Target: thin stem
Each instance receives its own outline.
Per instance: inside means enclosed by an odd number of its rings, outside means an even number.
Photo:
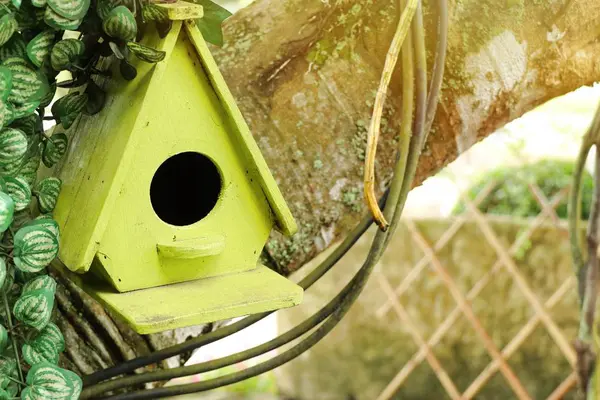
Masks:
[[[389,224],[386,220],[377,202],[375,191],[375,161],[382,114],[385,99],[391,78],[394,71],[401,48],[404,41],[409,32],[409,29],[418,4],[418,0],[409,0],[399,19],[397,29],[387,54],[379,86],[375,100],[373,112],[368,133],[365,163],[364,182],[364,191],[366,200],[368,207],[380,229],[386,230]]]
[[[14,334],[10,334],[14,354],[18,370],[19,377],[22,382],[24,381],[24,377],[20,362],[19,350],[17,346],[16,338]],[[7,317],[7,322],[9,330],[11,330],[15,327],[13,326],[11,312],[9,304],[5,290],[2,290],[2,296]]]
[[[14,378],[10,376],[6,375],[7,378],[12,381],[23,386],[27,386],[28,385],[24,382],[20,380]]]

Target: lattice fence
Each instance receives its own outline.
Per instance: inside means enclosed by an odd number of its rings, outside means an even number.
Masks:
[[[568,363],[573,367],[576,357],[571,344],[572,340],[552,318],[550,310],[575,290],[575,277],[565,279],[548,298],[542,298],[518,267],[515,256],[541,224],[551,222],[561,229],[561,236],[567,241],[567,234],[556,213],[556,207],[567,197],[569,188],[564,188],[551,199],[546,198],[538,186],[532,185],[528,187],[543,211],[517,235],[515,242],[508,246],[500,240],[488,218],[477,207],[495,187],[496,182],[490,182],[473,201],[463,196],[466,207],[464,213],[454,220],[447,230],[432,243],[422,233],[415,222],[409,219],[404,220],[414,243],[404,243],[408,246],[416,246],[424,255],[410,270],[399,284],[392,284],[382,269],[376,271],[374,279],[378,282],[380,290],[386,294],[387,300],[376,309],[377,317],[382,318],[392,312],[397,316],[397,322],[411,336],[418,348],[410,360],[403,365],[399,365],[397,374],[379,395],[378,400],[401,398],[397,394],[422,364],[427,363],[433,371],[450,399],[476,399],[484,386],[498,374],[502,376],[517,400],[534,399],[510,364],[509,359],[528,339],[535,330],[542,327],[552,339]],[[517,332],[509,343],[500,348],[492,338],[493,332],[488,331],[473,309],[472,304],[498,274],[508,274],[533,310],[532,316]],[[480,265],[486,271],[467,292],[461,289],[438,255],[457,233],[466,221],[474,221],[481,234],[480,240],[487,241],[495,253],[496,261],[491,265]],[[476,334],[480,344],[489,354],[491,361],[466,388],[457,386],[435,354],[435,349],[449,332],[456,328],[456,321],[461,317],[466,319]],[[403,304],[402,297],[416,280],[432,271],[441,280],[453,299],[455,307],[430,337],[424,337],[414,319]],[[575,373],[570,373],[546,399],[563,399],[569,393],[573,393],[577,383]]]

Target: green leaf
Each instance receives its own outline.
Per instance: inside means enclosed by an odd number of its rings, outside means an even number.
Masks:
[[[85,46],[83,42],[77,39],[63,39],[54,45],[51,52],[51,66],[57,71],[67,69],[77,61],[85,52]]]
[[[3,325],[0,325],[0,354],[4,353],[8,346],[8,333],[6,329]]]
[[[90,80],[87,85],[85,93],[88,95],[88,100],[84,112],[89,115],[94,115],[102,110],[104,106],[106,99],[106,94],[103,89],[98,86],[97,84]]]
[[[11,123],[11,122],[14,118],[13,109],[9,107],[9,103],[0,99],[0,129],[7,125]]]
[[[49,84],[48,93],[42,98],[40,100],[40,106],[41,108],[45,108],[50,105],[55,96],[57,88],[57,85],[55,81],[54,81]]]
[[[42,155],[42,161],[46,167],[50,168],[58,162],[64,155],[66,153],[68,140],[66,135],[63,133],[59,133],[53,135],[45,144]]]
[[[144,22],[154,21],[159,22],[165,22],[169,20],[167,11],[163,8],[156,5],[152,3],[145,3],[142,8],[142,18]]]
[[[97,13],[101,20],[103,20],[107,18],[107,17],[113,9],[120,5],[124,5],[122,0],[98,0],[97,2],[96,9]]]
[[[134,16],[130,10],[126,7],[121,5],[112,9],[103,22],[103,29],[105,33],[112,37],[127,41],[134,39],[137,33],[137,24]]]
[[[11,382],[10,378],[18,379],[18,375],[17,364],[15,360],[11,358],[0,358],[0,388],[6,389]]]
[[[4,192],[0,192],[0,232],[6,231],[12,222],[13,220],[15,208],[14,206],[14,202],[10,196]]]
[[[10,393],[3,389],[0,389],[0,400],[11,400],[13,397]]]
[[[33,400],[66,400],[77,399],[81,390],[82,383],[80,378],[72,372],[49,363],[41,363],[33,366],[29,371],[25,382],[29,385],[22,391],[22,399]]]
[[[23,227],[42,227],[49,230],[58,240],[59,236],[59,228],[57,223],[51,216],[46,214],[43,214],[24,224]]]
[[[15,204],[15,211],[19,211],[25,209],[29,204],[31,200],[32,193],[30,188],[26,180],[20,177],[7,176],[3,178],[6,182],[7,190],[9,195],[13,200]]]
[[[16,119],[11,125],[12,128],[19,129],[28,136],[32,136],[37,133],[40,133],[42,128],[42,123],[41,119],[38,114],[34,113],[19,119]]]
[[[7,164],[21,159],[27,151],[28,144],[26,135],[20,130],[12,128],[4,128],[0,133],[0,165]]]
[[[219,46],[223,46],[223,41],[222,22],[233,14],[217,4],[209,0],[195,0],[194,2],[203,6],[204,10],[204,14],[202,18],[196,20],[196,23],[204,38],[209,43]]]
[[[83,21],[82,19],[71,20],[62,16],[57,13],[50,7],[45,7],[44,22],[49,26],[58,30],[77,30]]]
[[[40,93],[40,90],[44,85],[42,78],[38,72],[29,66],[26,60],[19,57],[11,57],[4,60],[2,65],[8,68],[12,74],[12,88],[8,98],[9,101],[15,103],[22,104],[38,100],[46,93]]]
[[[58,239],[56,235],[47,228],[37,225],[27,225],[18,230],[14,237],[14,258],[15,266],[19,269],[26,272],[37,272],[44,268],[53,261],[58,253]]]
[[[87,93],[80,94],[77,92],[72,92],[58,99],[52,106],[51,111],[57,122],[62,124],[65,129],[68,129],[83,110],[87,104],[88,98]]]
[[[55,177],[48,177],[39,182],[34,191],[38,199],[38,205],[42,213],[49,213],[53,211],[56,205],[57,199],[60,192],[61,188],[62,181]]]
[[[9,40],[17,30],[18,26],[17,20],[15,18],[14,14],[10,13],[5,15],[0,18],[0,47],[9,41]]]
[[[47,343],[43,343],[37,346],[25,343],[22,347],[22,354],[24,359],[28,364],[32,366],[40,363],[47,362],[53,364],[57,364],[59,359],[59,355],[52,346]]]
[[[31,39],[26,48],[27,55],[31,61],[35,66],[40,67],[44,61],[48,58],[54,45],[54,43],[56,36],[56,32],[52,30],[47,30],[40,33],[32,39]]]
[[[6,279],[7,273],[7,271],[6,262],[4,258],[0,258],[0,287],[2,287],[3,286]],[[1,351],[0,351],[1,354],[3,352]]]
[[[16,105],[13,107],[12,114],[13,119],[19,119],[32,114],[38,108],[40,104],[40,100],[34,100],[27,102],[20,105]]]
[[[70,20],[78,20],[83,18],[86,14],[90,6],[90,0],[47,0],[47,3],[50,8],[59,15]]]
[[[17,9],[19,9],[21,7],[22,1],[20,0],[11,0],[12,5]]]
[[[0,100],[5,101],[7,100],[9,95],[12,88],[12,72],[7,67],[0,66]]]
[[[119,69],[122,76],[125,80],[134,80],[137,75],[137,69],[131,64],[126,60],[121,60],[119,64]]]
[[[20,168],[18,171],[20,177],[21,177],[31,186],[33,185],[37,177],[37,171],[39,167],[41,159],[41,151],[37,151],[37,152],[28,157],[24,164]]]
[[[31,4],[35,7],[39,8],[43,8],[46,7],[47,1],[45,0],[31,0]]]
[[[57,284],[55,280],[49,275],[44,274],[35,277],[24,284],[22,288],[22,295],[37,290],[44,289],[50,291],[54,295],[56,290]]]
[[[35,337],[27,342],[35,345],[36,344],[42,342],[47,342],[51,344],[56,350],[59,354],[65,350],[65,341],[62,333],[58,327],[54,323],[50,322],[41,332],[35,334]]]
[[[150,63],[156,63],[161,61],[166,57],[166,52],[156,50],[150,47],[142,45],[138,43],[132,42],[128,42],[127,45],[128,49],[138,58],[143,61]]]
[[[42,330],[49,322],[54,304],[54,296],[52,292],[44,289],[39,289],[21,295],[15,303],[13,307],[13,313],[16,319],[29,326],[38,330]]]
[[[25,59],[26,55],[26,43],[21,34],[19,33],[15,33],[8,42],[4,45],[0,47],[0,62],[4,62],[7,58],[17,57]]]

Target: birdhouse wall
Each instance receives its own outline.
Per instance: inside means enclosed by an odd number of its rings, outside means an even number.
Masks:
[[[270,205],[261,187],[261,177],[254,164],[246,158],[248,149],[233,132],[234,126],[223,100],[217,96],[198,55],[180,23],[174,23],[172,31],[163,41],[153,36],[146,39],[147,44],[167,51],[167,59],[153,67],[139,62],[139,75],[135,80],[109,93],[110,101],[101,113],[82,122],[78,129],[86,134],[73,139],[67,164],[63,168],[64,191],[57,206],[56,215],[63,231],[60,259],[72,270],[86,271],[94,259],[94,269],[108,277],[120,292],[253,269],[274,223]],[[183,153],[202,154],[215,165],[222,185],[214,207],[203,219],[185,226],[177,226],[162,219],[156,212],[151,189],[156,173],[164,162]],[[157,249],[162,245],[176,245],[183,242],[215,244],[223,247],[213,254],[189,258],[166,255]],[[201,169],[191,174],[184,164],[181,176],[171,176],[173,184],[196,188],[196,195],[202,191],[210,171],[205,174]],[[162,201],[168,203],[170,193],[163,191]],[[171,207],[178,208],[177,198],[173,195]]]

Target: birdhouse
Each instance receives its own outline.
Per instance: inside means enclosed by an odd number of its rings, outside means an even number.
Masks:
[[[274,225],[287,236],[296,232],[296,224],[200,32],[192,20],[176,20],[201,11],[201,6],[187,4],[188,11],[175,7],[168,12],[174,24],[165,38],[149,31],[141,43],[166,52],[166,58],[157,64],[137,63],[138,76],[130,82],[114,77],[107,89],[107,104],[101,112],[92,117],[83,117],[76,129],[59,175],[64,184],[53,215],[61,228],[59,260],[76,275],[76,283],[132,326],[139,333],[150,333],[292,306],[301,302],[302,288],[259,263],[259,256]]]

